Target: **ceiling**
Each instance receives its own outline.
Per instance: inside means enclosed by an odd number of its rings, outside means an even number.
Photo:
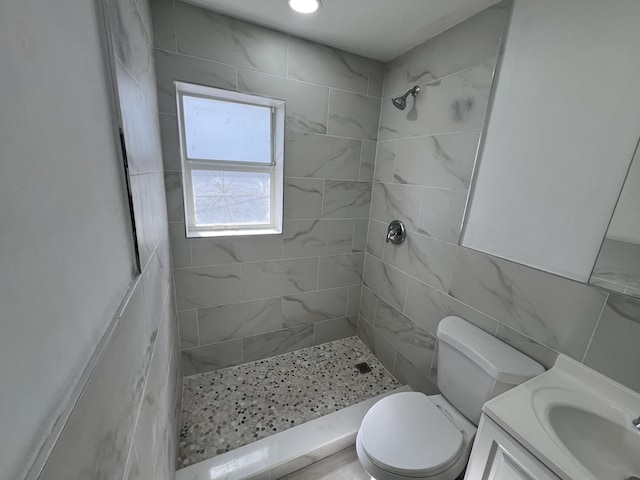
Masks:
[[[320,43],[386,62],[495,3],[500,0],[322,0],[322,6],[316,14],[305,15],[294,12],[288,6],[287,0],[186,0],[190,3],[230,16],[268,27]]]

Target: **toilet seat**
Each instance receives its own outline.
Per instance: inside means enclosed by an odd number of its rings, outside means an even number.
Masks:
[[[426,395],[416,392],[404,392],[388,396],[377,402],[369,411],[363,420],[358,437],[360,447],[373,464],[386,471],[405,477],[427,477],[436,475],[446,470],[459,458],[463,448],[463,436],[458,429]]]

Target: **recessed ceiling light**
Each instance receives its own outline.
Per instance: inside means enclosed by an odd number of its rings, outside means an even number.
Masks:
[[[314,13],[320,8],[321,4],[320,0],[288,0],[289,6],[297,12],[307,14]]]

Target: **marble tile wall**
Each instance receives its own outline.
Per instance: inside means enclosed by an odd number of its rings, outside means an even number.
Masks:
[[[175,282],[176,304],[185,375],[204,372],[354,335],[358,316],[367,235],[384,71],[381,63],[204,10],[177,0],[152,0],[152,11],[159,112],[169,227]],[[286,99],[284,235],[225,238],[185,238],[174,86],[176,80]]]
[[[172,272],[164,188],[164,179],[156,94],[150,10],[146,0],[109,0],[106,4],[107,20],[112,34],[118,92],[129,163],[136,229],[138,235],[142,273],[135,278],[125,299],[116,314],[116,322],[85,387],[38,477],[42,480],[82,480],[90,478],[145,479],[169,480],[174,478],[179,422],[182,379],[177,322],[172,287]]]
[[[458,246],[461,223],[486,107],[502,30],[507,14],[505,5],[499,4],[480,13],[385,65],[384,92],[380,122],[358,328],[358,335],[398,379],[428,393],[436,391],[437,355],[436,329],[440,320],[449,315],[460,316],[551,368],[560,352],[584,363],[639,391],[640,375],[636,367],[640,359],[632,341],[640,334],[640,302],[608,294],[594,288]],[[384,238],[387,223],[396,218],[403,220],[408,228],[407,241],[400,245],[386,244]],[[390,99],[415,84],[421,85],[422,93],[414,100],[409,98],[407,109],[401,112],[392,106]]]

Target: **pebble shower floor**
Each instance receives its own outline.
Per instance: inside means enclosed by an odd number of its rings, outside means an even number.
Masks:
[[[401,386],[357,337],[351,337],[285,354],[267,359],[185,378],[178,460],[179,469],[226,452],[396,388]],[[354,365],[367,361],[372,371],[361,375]]]

